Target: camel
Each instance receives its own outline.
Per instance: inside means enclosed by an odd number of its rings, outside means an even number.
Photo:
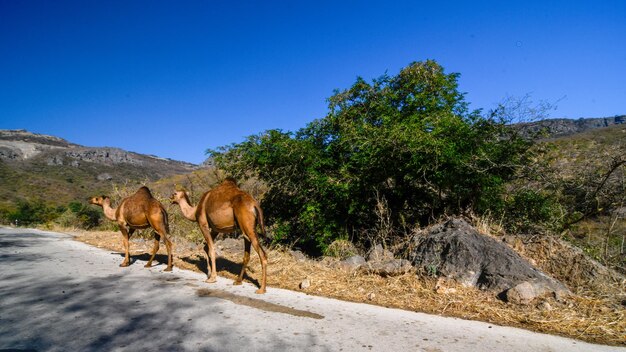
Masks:
[[[240,285],[246,270],[250,255],[251,244],[259,256],[262,268],[262,277],[260,287],[255,293],[262,294],[266,292],[266,271],[267,261],[266,254],[259,242],[255,229],[257,224],[261,227],[260,233],[265,235],[262,211],[258,203],[252,196],[238,188],[234,179],[228,177],[223,183],[209,191],[205,192],[196,206],[192,206],[186,191],[176,191],[171,198],[172,203],[178,204],[184,217],[190,221],[197,222],[204,236],[206,243],[204,247],[207,257],[207,283],[213,283],[217,281],[216,258],[214,240],[218,233],[233,233],[237,227],[244,233],[244,253],[242,266],[240,274],[233,284]],[[210,259],[211,270],[208,269]]]
[[[172,244],[168,237],[169,233],[168,215],[165,209],[161,203],[153,197],[150,191],[147,187],[143,186],[132,195],[123,199],[117,208],[112,208],[110,198],[106,196],[91,197],[88,202],[102,207],[105,217],[110,220],[117,222],[122,233],[125,250],[125,258],[119,267],[126,267],[130,265],[129,246],[129,239],[136,229],[143,229],[151,227],[154,231],[154,246],[149,260],[145,267],[151,267],[156,254],[159,248],[160,237],[162,237],[166,245],[168,257],[168,262],[167,267],[164,271],[172,271]]]

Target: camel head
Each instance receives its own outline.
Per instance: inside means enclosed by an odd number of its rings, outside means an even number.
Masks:
[[[182,190],[177,190],[171,195],[170,199],[173,204],[179,204],[182,199],[185,199],[189,204],[189,197],[186,191]]]
[[[90,205],[91,204],[101,206],[103,206],[105,200],[109,198],[109,197],[102,195],[103,196],[90,197],[88,201]]]

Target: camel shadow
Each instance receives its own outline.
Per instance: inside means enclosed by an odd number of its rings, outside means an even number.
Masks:
[[[156,254],[152,266],[153,267],[160,265],[167,265],[168,260],[168,256],[164,254]],[[132,265],[138,260],[146,261],[147,262],[150,258],[150,254],[148,253],[141,253],[143,254],[138,254],[130,255],[130,265]],[[110,254],[116,254],[120,256],[122,259],[126,255],[122,252],[114,252]]]
[[[242,263],[237,263],[225,258],[219,256],[216,260],[216,268],[218,272],[222,271],[226,271],[236,276],[238,276],[241,271]],[[203,257],[199,258],[196,256],[187,256],[178,258],[183,261],[196,267],[200,271],[208,275],[206,258]],[[133,265],[137,260],[148,261],[150,257],[150,253],[138,254],[130,255],[130,265]],[[167,265],[168,258],[167,255],[157,253],[154,260],[156,263],[151,266],[153,267],[160,265]],[[243,280],[251,283],[260,288],[260,284],[257,279],[252,278],[248,275],[248,271],[255,271],[249,267],[248,267],[244,275]],[[117,254],[123,259],[125,254],[122,252],[114,252],[110,254]]]
[[[230,260],[226,258],[220,257],[216,257],[216,268],[218,272],[222,271],[226,271],[236,276],[240,274],[242,266],[242,263],[237,263]],[[208,275],[207,268],[207,261],[205,257],[198,258],[197,256],[190,257],[186,255],[186,257],[179,258],[189,264],[193,265],[199,270],[204,273]],[[260,284],[257,280],[250,277],[247,272],[252,270],[248,267],[244,275],[243,280],[251,283],[260,288]]]

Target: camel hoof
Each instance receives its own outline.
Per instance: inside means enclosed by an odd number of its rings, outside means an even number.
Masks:
[[[256,294],[262,294],[266,293],[266,289],[263,288],[262,290],[261,288],[255,291]]]
[[[233,282],[233,285],[242,285],[242,281],[237,280]]]
[[[168,272],[171,272],[172,271],[172,267],[167,267],[167,268],[162,271]]]
[[[128,267],[129,265],[129,263],[122,263],[118,266],[123,267]]]
[[[207,283],[214,283],[218,280],[215,278],[209,278],[204,281]]]
[[[143,267],[148,268],[152,267],[152,265],[148,263],[148,264],[143,265],[145,266]]]

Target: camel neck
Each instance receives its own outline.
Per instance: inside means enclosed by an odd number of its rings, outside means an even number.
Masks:
[[[115,221],[116,219],[116,209],[111,207],[110,200],[108,198],[104,200],[102,205],[104,214],[107,219]]]
[[[197,221],[195,214],[196,214],[197,206],[193,206],[184,198],[179,200],[179,204],[181,211],[181,212],[186,219],[193,221]]]

